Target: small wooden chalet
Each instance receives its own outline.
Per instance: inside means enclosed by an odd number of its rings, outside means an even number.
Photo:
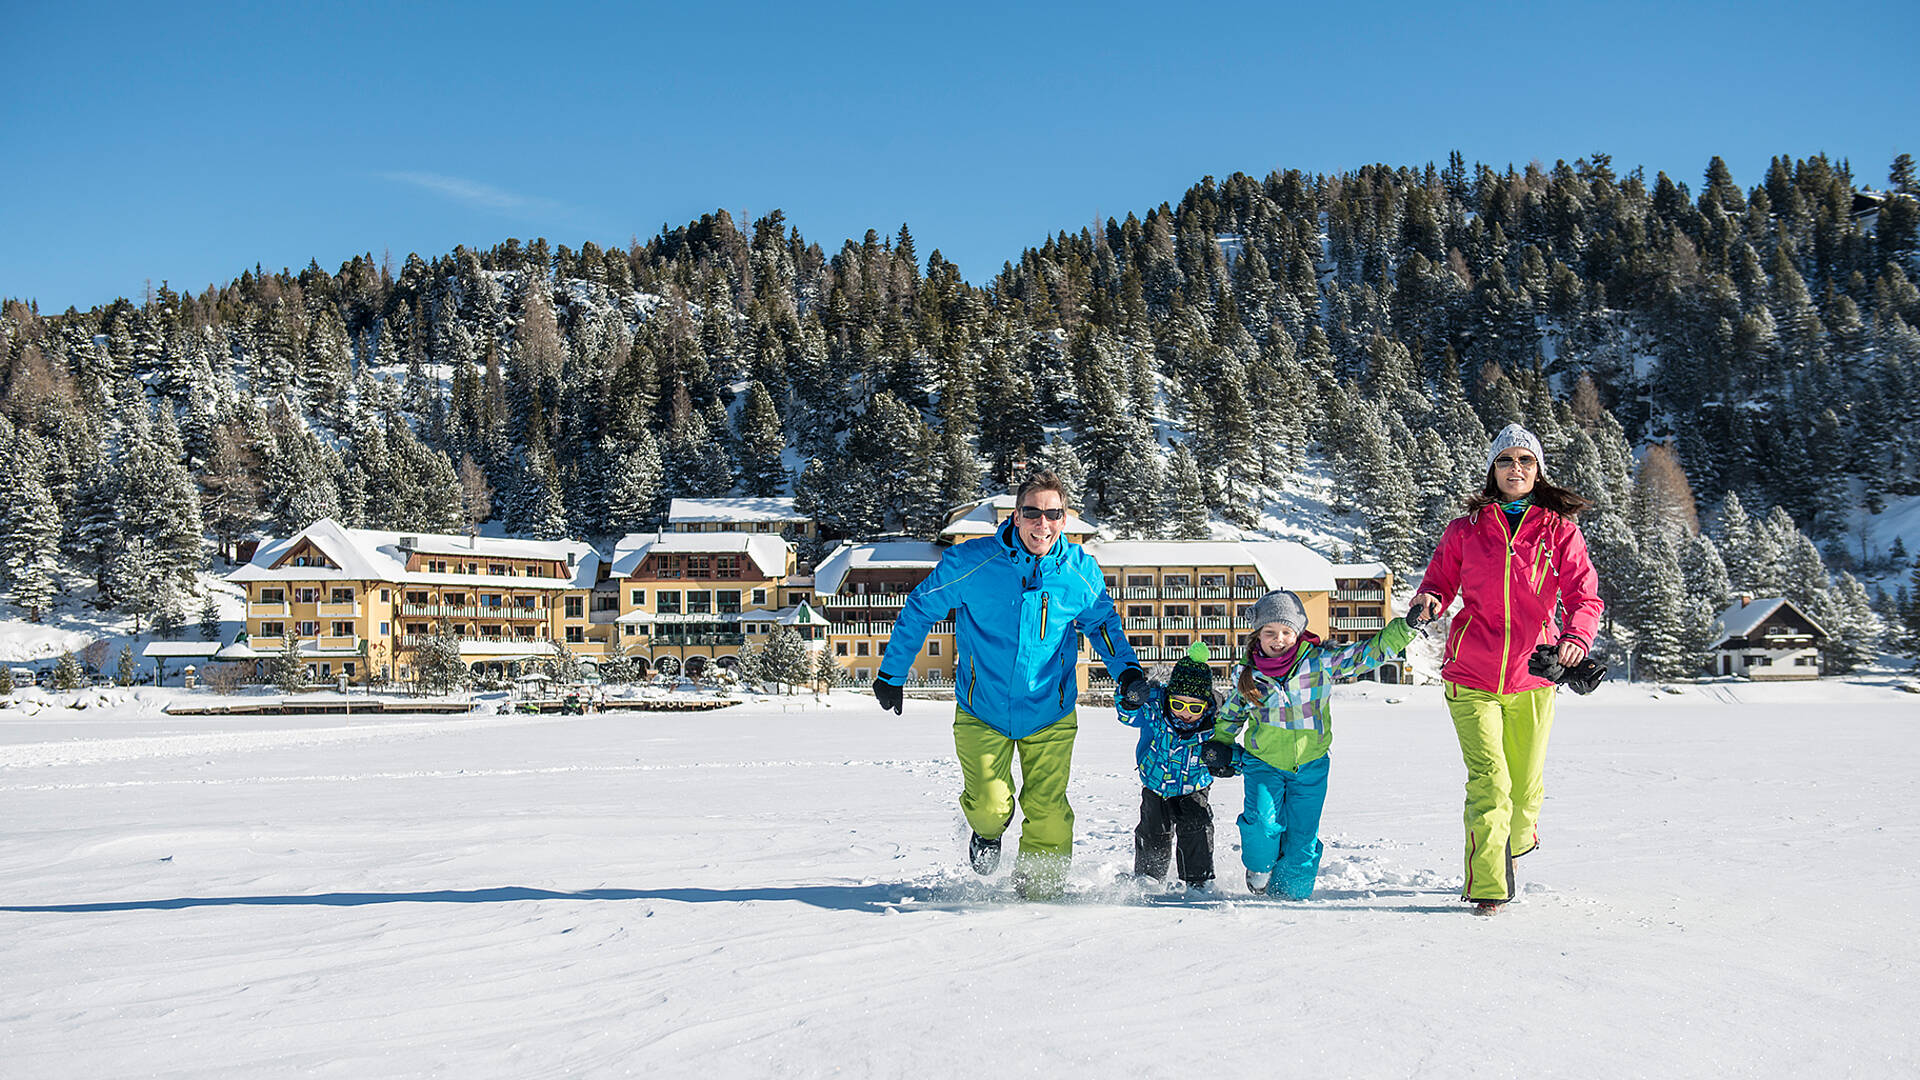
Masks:
[[[1744,594],[1718,616],[1710,649],[1713,673],[1724,676],[1739,675],[1756,681],[1811,680],[1820,675],[1819,647],[1829,635],[1794,604],[1785,598],[1755,598]]]

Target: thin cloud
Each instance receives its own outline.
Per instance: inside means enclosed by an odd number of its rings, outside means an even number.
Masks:
[[[570,217],[574,215],[573,209],[557,201],[538,197],[525,196],[477,181],[427,172],[405,171],[378,173],[380,178],[425,190],[462,204],[478,209],[512,213]]]

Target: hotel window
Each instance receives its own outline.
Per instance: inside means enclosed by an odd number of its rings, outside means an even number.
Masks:
[[[1235,575],[1235,584],[1237,588],[1246,589],[1257,588],[1256,575],[1249,573],[1241,573]]]
[[[1166,589],[1185,588],[1189,586],[1189,576],[1184,574],[1167,574],[1162,581],[1162,587]]]
[[[636,632],[635,626],[629,624],[622,627],[623,636],[630,637],[634,636]]]
[[[378,624],[378,633],[382,636],[386,636],[390,635],[390,623],[383,621]]]
[[[677,590],[659,590],[656,595],[656,611],[661,614],[679,614],[681,610],[681,593]]]
[[[1220,648],[1227,648],[1229,643],[1225,634],[1204,634],[1201,636],[1203,642],[1211,647]]]
[[[856,643],[856,656],[870,656],[870,643],[867,641],[860,641]]]
[[[525,576],[532,577],[543,577],[547,576],[543,571],[541,566],[537,564],[527,564],[525,567]]]
[[[765,588],[760,588],[752,590],[752,602],[757,607],[764,606],[767,601],[767,594]]]
[[[488,564],[488,576],[509,576],[509,568],[503,564]]]
[[[296,634],[301,637],[314,637],[319,635],[319,625],[317,621],[309,620],[296,621]]]
[[[295,602],[309,604],[318,602],[319,590],[313,587],[297,587],[294,591]]]
[[[716,567],[715,576],[722,579],[737,579],[741,576],[739,555],[721,555],[716,557]]]
[[[1172,648],[1184,648],[1190,645],[1190,636],[1185,634],[1168,634],[1163,639],[1163,645]]]
[[[1163,615],[1169,618],[1185,618],[1191,616],[1191,609],[1189,605],[1183,604],[1169,604],[1164,608]]]
[[[275,638],[283,636],[284,632],[284,622],[273,621],[260,623],[259,636]]]
[[[404,602],[411,605],[425,605],[429,603],[429,594],[424,591],[409,591],[404,594]]]
[[[404,625],[404,631],[407,635],[418,636],[423,636],[428,635],[431,631],[428,623],[409,623]]]
[[[644,607],[646,602],[646,593],[644,589],[632,589],[630,592],[630,606],[637,608]]]
[[[937,640],[930,640],[928,643],[928,653],[929,657],[941,655],[941,643]]]
[[[278,604],[287,602],[284,588],[262,588],[259,595],[258,602],[265,604]]]
[[[1103,580],[1106,587],[1111,590],[1119,586],[1119,575],[1114,573],[1107,573],[1103,575]]]
[[[1128,635],[1127,639],[1130,646],[1137,648],[1146,647],[1151,647],[1154,643],[1152,635],[1148,634],[1141,635]]]
[[[332,625],[332,636],[340,637],[355,636],[355,627],[352,621],[334,621]]]
[[[710,557],[706,555],[688,555],[686,559],[686,575],[691,578],[708,578],[712,577]]]
[[[704,590],[699,591],[687,591],[686,596],[686,614],[712,614],[712,593]]]
[[[579,596],[566,596],[565,601],[565,618],[572,619],[582,618],[584,614],[584,598]]]
[[[1202,574],[1200,577],[1200,586],[1207,588],[1221,588],[1225,587],[1225,574]]]
[[[1128,587],[1153,587],[1154,581],[1151,575],[1128,575],[1126,581]]]
[[[1223,604],[1203,604],[1200,608],[1200,617],[1225,617],[1227,614],[1227,607]]]
[[[722,590],[715,593],[717,610],[721,613],[739,613],[741,609],[741,592],[737,590]]]
[[[843,657],[848,655],[848,642],[844,641],[835,642],[835,655]]]
[[[466,605],[466,595],[462,592],[446,592],[442,594],[442,601],[444,605],[457,607]]]
[[[569,643],[584,643],[584,628],[579,626],[569,626],[565,628],[565,640]]]
[[[426,568],[429,573],[448,573],[448,563],[443,560],[435,560],[426,562]]]
[[[352,589],[348,588],[347,589],[335,588],[330,591],[330,602],[337,604],[354,602],[354,594]]]
[[[390,602],[390,590],[383,588],[380,592],[380,600],[382,603],[386,603]]]
[[[1154,613],[1151,605],[1135,604],[1137,605],[1129,605],[1126,612],[1126,616],[1130,618],[1147,618],[1152,617]]]

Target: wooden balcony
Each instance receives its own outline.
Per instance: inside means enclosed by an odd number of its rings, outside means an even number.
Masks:
[[[551,614],[551,607],[528,607],[520,605],[475,605],[457,606],[426,604],[401,604],[400,612],[401,617],[451,618],[489,620],[532,620],[547,621]]]
[[[1377,588],[1358,588],[1354,589],[1337,589],[1334,594],[1334,600],[1342,602],[1375,603],[1385,603],[1386,597],[1384,590]]]
[[[1385,627],[1386,619],[1378,617],[1337,617],[1332,619],[1332,629],[1346,631],[1377,632]]]
[[[856,593],[815,597],[817,605],[823,608],[898,608],[904,605],[908,593],[876,593],[860,594]]]

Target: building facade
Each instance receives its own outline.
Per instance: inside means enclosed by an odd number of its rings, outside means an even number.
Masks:
[[[1741,594],[1731,606],[1718,614],[1710,648],[1712,671],[1721,676],[1740,676],[1757,681],[1812,680],[1820,675],[1819,645],[1827,639],[1827,633],[1786,598],[1757,598]]]

